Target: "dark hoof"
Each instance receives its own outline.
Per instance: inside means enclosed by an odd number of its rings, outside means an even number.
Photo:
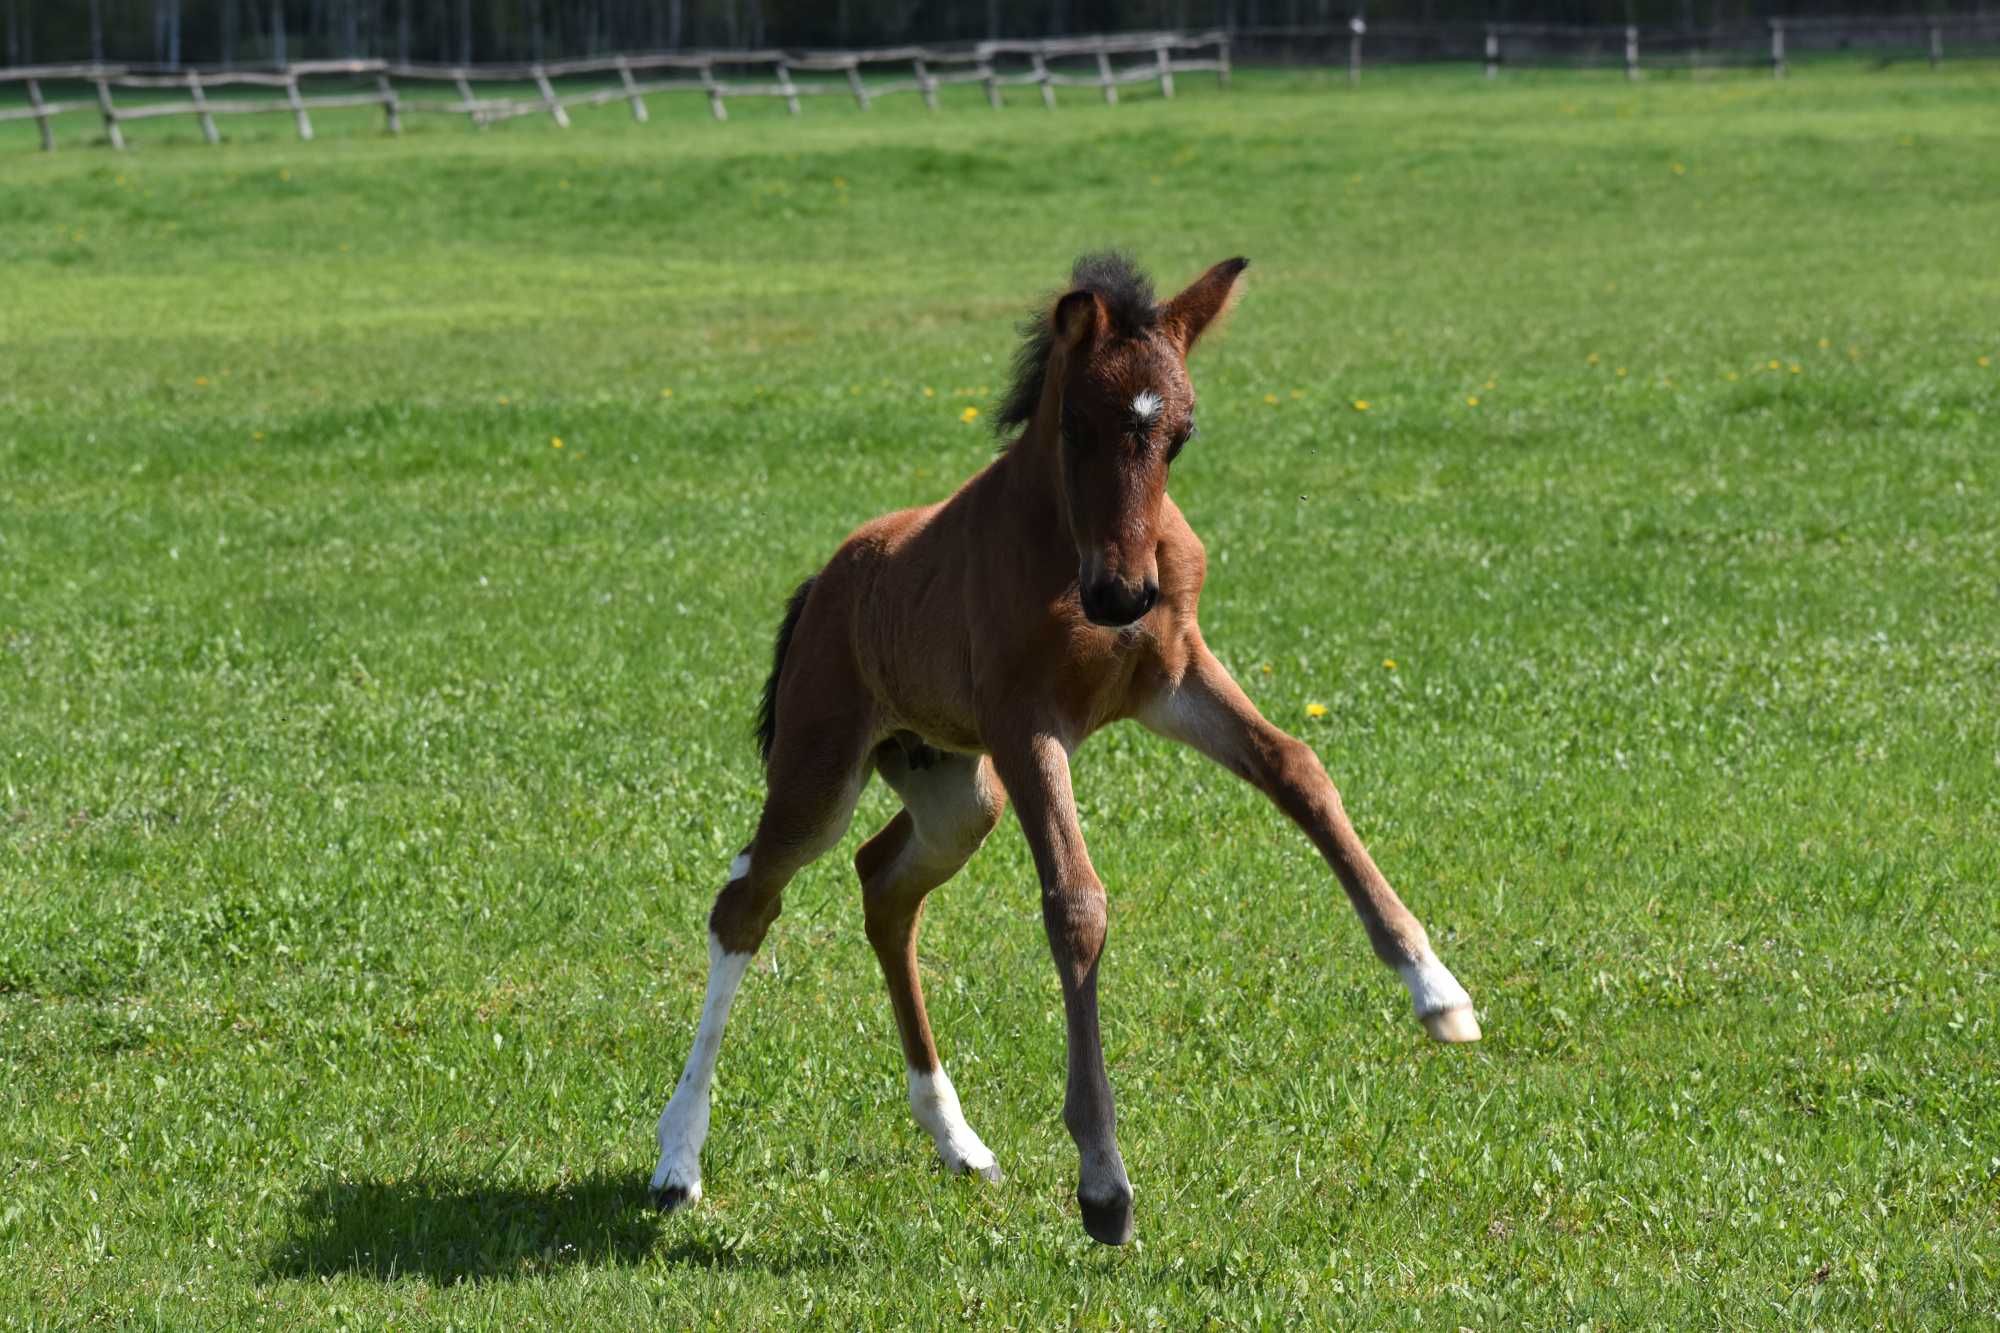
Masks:
[[[698,1195],[692,1195],[686,1187],[676,1185],[653,1191],[653,1203],[656,1210],[664,1214],[678,1211],[690,1205]]]
[[[1116,1246],[1128,1243],[1133,1237],[1133,1210],[1131,1193],[1125,1192],[1101,1201],[1094,1201],[1079,1194],[1078,1199],[1085,1229],[1092,1238],[1103,1244]]]

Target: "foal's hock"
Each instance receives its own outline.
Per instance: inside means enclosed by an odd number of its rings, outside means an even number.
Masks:
[[[1237,294],[1247,260],[1224,260],[1163,304],[1133,264],[1115,253],[1078,260],[1068,290],[1030,321],[998,426],[1014,436],[997,458],[943,502],[864,523],[790,601],[758,722],[769,790],[754,837],[732,864],[709,918],[710,975],[700,1023],[682,1077],[659,1121],[655,1200],[668,1211],[697,1201],[711,1080],[728,1008],[794,874],[841,839],[868,774],[880,773],[904,808],[856,853],[868,936],[884,971],[905,1054],[911,1107],[948,1168],[1000,1179],[995,1157],[968,1124],[933,1042],[915,956],[923,898],[955,874],[995,826],[1011,797],[1038,869],[1045,922],[1064,997],[1069,1052],[1064,1118],[1080,1152],[1079,1205],[1089,1234],[1114,1245],[1132,1236],[1132,1192],[1115,1137],[1114,1102],[1102,1059],[1096,973],[1106,934],[1105,895],[1082,838],[1070,788],[1069,754],[1099,727],[1128,718],[1192,746],[1261,789],[1315,843],[1346,891],[1377,955],[1403,977],[1422,1025],[1439,1041],[1467,1042],[1481,1035],[1469,998],[1365,850],[1314,751],[1265,720],[1205,645],[1196,617],[1205,551],[1167,492],[1171,464],[1197,431],[1186,355]]]

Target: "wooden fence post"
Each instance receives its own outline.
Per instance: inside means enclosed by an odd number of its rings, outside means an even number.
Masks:
[[[934,111],[938,110],[937,87],[936,80],[931,77],[925,62],[920,56],[913,60],[915,77],[927,109]]]
[[[205,141],[211,145],[219,144],[219,135],[212,115],[208,108],[203,87],[198,71],[189,69],[186,76],[191,97]]]
[[[1490,80],[1497,77],[1500,61],[1500,38],[1496,29],[1488,26],[1485,36],[1485,56],[1484,73],[1486,78]]]
[[[781,60],[776,62],[775,71],[778,82],[786,103],[789,114],[796,116],[802,112],[796,87],[792,80],[787,63]]]
[[[995,69],[990,54],[982,58],[976,67],[977,72],[983,80],[987,99],[992,109],[999,110],[1003,108],[1003,100]],[[1171,81],[1169,76],[1167,83],[1167,95],[1171,97]]]
[[[1785,32],[1783,20],[1773,18],[1770,22],[1771,38],[1771,53],[1770,57],[1774,79],[1784,79],[1786,72]]]
[[[26,88],[31,108],[36,114],[42,150],[46,152],[53,152],[55,148],[51,117],[42,96],[38,80],[30,78],[26,82]]]
[[[1636,81],[1640,78],[1639,59],[1639,28],[1635,25],[1627,25],[1625,32],[1625,44],[1624,53],[1626,78],[1630,81]]]
[[[1363,36],[1366,30],[1365,20],[1357,15],[1350,19],[1349,26],[1350,30],[1348,70],[1348,80],[1351,87],[1358,87],[1361,77]]]
[[[638,123],[646,123],[649,118],[648,110],[633,75],[626,57],[620,55],[615,62],[631,108],[633,119]]]
[[[455,85],[469,118],[474,125],[482,129],[486,128],[488,123],[476,106],[476,99],[465,70],[461,68],[454,70]]]
[[[1943,55],[1943,41],[1941,25],[1934,23],[1929,27],[1929,65],[1934,70],[1940,66]]]
[[[1045,57],[1039,50],[1032,54],[1033,73],[1039,85],[1043,102],[1047,109],[1054,110],[1056,106],[1056,99]]]
[[[1160,87],[1163,98],[1170,99],[1174,96],[1173,74],[1168,44],[1164,40],[1155,47],[1156,60]]]
[[[1118,98],[1108,54],[1101,44],[1094,53],[1100,76],[1100,83],[1106,105],[1117,105]]]
[[[399,102],[392,82],[385,68],[377,74],[377,84],[384,110],[387,131],[393,135],[400,135],[401,131]]]
[[[1223,35],[1218,42],[1218,82],[1221,87],[1228,87],[1231,80],[1230,46],[1227,36]]]
[[[100,74],[95,81],[100,108],[105,124],[108,141],[115,150],[123,150],[126,146],[123,134],[118,121],[118,114],[114,106],[108,79]]]
[[[313,139],[313,131],[306,108],[301,97],[296,73],[286,69],[286,90],[287,100],[293,110],[300,140],[308,142]]]
[[[845,64],[845,74],[851,91],[860,110],[867,111],[870,107],[870,99],[860,74],[859,61],[851,59]]]
[[[542,66],[538,64],[531,67],[531,74],[540,92],[543,103],[558,127],[567,129],[571,125],[566,111],[557,99],[553,87]]]
[[[713,61],[704,61],[700,67],[702,82],[709,100],[713,117],[720,122],[728,119],[724,100],[724,93],[721,84],[714,78]]]

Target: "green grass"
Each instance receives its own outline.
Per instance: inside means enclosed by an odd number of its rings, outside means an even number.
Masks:
[[[492,130],[427,119],[390,141],[369,112],[322,116],[309,146],[279,117],[231,120],[217,150],[188,121],[134,126],[132,152],[0,138],[0,1322],[195,1326],[997,1324],[1513,1327],[1970,1326],[2000,1313],[2000,502],[2000,271],[1993,265],[2000,72],[1825,65],[1788,82],[1373,72],[1360,96],[1312,75],[1183,81],[1183,97],[987,112],[957,89],[946,108],[748,105],[712,125],[697,97]],[[690,1041],[706,964],[701,922],[761,795],[748,721],[784,593],[864,517],[939,495],[990,456],[989,416],[1024,304],[1104,242],[1126,243],[1169,284],[1239,251],[1256,261],[1232,326],[1196,356],[1204,433],[1175,468],[1174,492],[1210,548],[1207,636],[1268,713],[1318,746],[1373,850],[1481,1005],[1488,1039],[1471,1050],[1429,1047],[1307,842],[1222,772],[1131,728],[1103,733],[1077,757],[1076,790],[1113,910],[1102,1002],[1140,1244],[1102,1251],[1079,1228],[1061,1100],[1061,1019],[1029,859],[1011,821],[933,902],[923,946],[934,1025],[970,1116],[1009,1174],[997,1189],[941,1177],[903,1104],[901,1062],[847,857],[892,808],[876,785],[842,848],[796,880],[725,1043],[701,1208],[668,1220],[642,1208],[654,1118]]]

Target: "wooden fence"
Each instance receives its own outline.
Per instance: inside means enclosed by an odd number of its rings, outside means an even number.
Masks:
[[[1040,41],[994,41],[963,49],[895,48],[855,51],[789,53],[773,50],[631,55],[519,65],[398,64],[375,60],[305,61],[270,70],[201,70],[143,71],[124,66],[76,65],[0,69],[0,84],[25,83],[26,106],[0,108],[0,121],[35,119],[44,151],[56,148],[55,120],[64,115],[95,112],[113,149],[126,147],[125,123],[161,117],[193,116],[208,143],[218,143],[217,115],[288,113],[302,141],[313,138],[311,111],[334,107],[380,106],[388,132],[400,133],[404,113],[464,115],[481,128],[516,116],[545,114],[566,129],[569,107],[626,102],[635,121],[648,121],[647,96],[680,93],[703,94],[715,120],[726,120],[728,98],[783,98],[791,114],[800,114],[802,98],[815,95],[851,96],[863,111],[878,98],[916,92],[935,111],[942,85],[980,83],[991,106],[999,110],[1007,87],[1035,87],[1045,108],[1055,109],[1057,87],[1093,87],[1115,105],[1120,85],[1157,82],[1162,96],[1173,97],[1175,75],[1211,71],[1225,87],[1230,75],[1229,37],[1214,32],[1129,34]],[[94,100],[48,101],[42,85],[60,81],[94,88]],[[117,103],[117,90],[186,91],[186,100]],[[479,96],[478,83],[534,86],[535,97]],[[397,82],[452,85],[452,97],[407,97]],[[310,83],[336,79],[367,86],[365,91],[307,93]],[[616,80],[586,91],[558,92],[557,80]],[[1052,67],[1054,61],[1094,61],[1089,72]],[[907,77],[878,78],[884,67],[908,67]],[[794,74],[843,75],[843,79],[796,80]],[[239,89],[270,89],[269,98],[237,95]],[[750,72],[752,78],[720,77],[717,70]]]
[[[1350,84],[1360,84],[1365,56],[1399,63],[1414,60],[1477,62],[1490,80],[1511,64],[1617,65],[1634,81],[1650,70],[1748,64],[1783,79],[1796,51],[1919,51],[1936,68],[1950,46],[1963,51],[2000,45],[2000,15],[1910,16],[1775,19],[1760,25],[1705,29],[1528,24],[1449,25],[1370,24],[1358,17],[1336,26],[1240,28],[1194,34],[1159,32],[1031,41],[991,41],[964,48],[905,47],[849,51],[794,52],[759,50],[629,55],[529,64],[448,65],[358,60],[306,61],[269,70],[140,69],[126,66],[76,65],[0,69],[0,86],[25,83],[26,105],[0,107],[0,121],[35,119],[44,151],[56,148],[56,118],[95,112],[112,147],[125,148],[124,124],[158,117],[193,116],[208,143],[220,142],[216,116],[239,114],[288,113],[301,139],[311,140],[313,109],[379,105],[390,133],[400,133],[404,113],[462,115],[479,127],[523,115],[545,115],[567,128],[569,107],[627,102],[635,121],[648,120],[647,96],[699,92],[717,120],[727,119],[729,98],[782,98],[795,116],[808,96],[849,96],[865,111],[878,98],[916,92],[935,111],[941,86],[982,84],[989,105],[1000,109],[1006,87],[1034,87],[1045,107],[1055,109],[1057,87],[1092,87],[1114,105],[1121,85],[1155,82],[1171,98],[1176,74],[1212,71],[1227,86],[1233,46],[1242,59],[1344,64]],[[116,103],[119,90],[186,91],[186,100]],[[53,102],[44,98],[44,83],[67,83],[95,91],[92,98]],[[397,83],[452,86],[452,96],[406,96]],[[559,91],[556,81],[598,81],[583,91]],[[242,93],[268,89],[266,99]],[[346,91],[325,90],[336,79]]]

